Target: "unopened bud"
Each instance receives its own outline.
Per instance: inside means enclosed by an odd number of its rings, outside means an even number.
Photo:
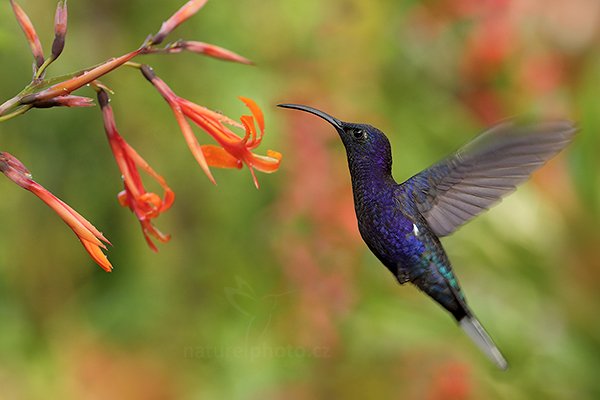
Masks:
[[[175,44],[183,49],[197,54],[201,54],[218,59],[246,64],[252,64],[252,61],[233,52],[218,46],[196,41],[180,41]]]
[[[70,95],[66,95],[52,98],[51,99],[34,102],[32,104],[33,107],[38,108],[65,107],[89,107],[94,106],[93,99],[86,97]]]
[[[192,16],[206,4],[207,0],[190,0],[185,4],[161,25],[159,32],[151,38],[152,44],[156,45],[161,43],[165,38],[169,34],[178,26]]]
[[[28,16],[22,8],[14,0],[10,0],[10,2],[17,20],[21,28],[25,34],[27,40],[30,47],[35,60],[36,65],[38,68],[44,63],[44,59],[42,47],[39,38],[31,21]]]
[[[52,58],[55,59],[61,54],[64,48],[67,29],[67,19],[68,15],[67,6],[67,1],[66,0],[62,1],[59,1],[56,9],[54,31],[55,29],[55,37],[52,46]]]

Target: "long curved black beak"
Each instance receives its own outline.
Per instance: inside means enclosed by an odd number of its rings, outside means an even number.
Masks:
[[[307,106],[295,104],[279,104],[278,107],[293,109],[304,111],[315,115],[325,120],[331,124],[339,131],[343,131],[343,122],[332,116],[324,112],[314,108]]]

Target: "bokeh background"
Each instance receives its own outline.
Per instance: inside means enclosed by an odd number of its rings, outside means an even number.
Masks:
[[[32,171],[36,179],[92,221],[114,243],[109,252],[115,271],[107,275],[91,261],[69,229],[40,201],[2,177],[0,188],[0,399],[301,399],[330,398],[465,399],[600,399],[600,157],[600,3],[595,0],[442,0],[212,1],[170,37],[200,40],[226,47],[256,61],[254,68],[190,55],[148,56],[145,60],[178,94],[236,118],[246,111],[237,96],[253,97],[265,111],[268,131],[261,151],[271,147],[285,154],[279,173],[259,176],[262,187],[256,191],[247,170],[215,170],[218,186],[210,185],[190,154],[166,104],[136,70],[118,70],[103,80],[115,91],[112,102],[121,133],[167,180],[178,196],[172,210],[157,220],[158,227],[174,236],[156,255],[147,248],[135,217],[115,201],[122,184],[104,135],[98,108],[36,110],[0,126],[2,149],[17,155]],[[452,151],[494,122],[515,115],[573,118],[582,129],[577,141],[508,199],[443,241],[473,308],[508,358],[512,368],[503,374],[487,361],[443,310],[408,284],[401,288],[364,246],[357,233],[344,151],[333,129],[315,117],[275,108],[277,102],[299,102],[321,108],[345,120],[369,122],[387,132],[393,145],[395,176],[400,182]],[[133,49],[184,1],[89,0],[70,3],[67,48],[49,74],[72,72]],[[30,80],[31,57],[7,0],[0,5],[0,94],[8,99]],[[51,42],[54,1],[21,0],[48,50]],[[211,139],[197,132],[204,144]]]

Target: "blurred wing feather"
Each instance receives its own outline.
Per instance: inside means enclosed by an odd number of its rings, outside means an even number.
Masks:
[[[439,236],[446,236],[471,219],[496,203],[504,196],[515,190],[516,186],[526,181],[531,174],[570,143],[576,131],[575,127],[571,122],[565,121],[544,122],[531,125],[520,125],[510,121],[498,125],[483,133],[452,156],[412,177],[403,184],[415,200],[418,208],[434,232]]]

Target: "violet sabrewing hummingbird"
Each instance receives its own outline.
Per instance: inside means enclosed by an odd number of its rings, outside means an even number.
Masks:
[[[484,353],[502,370],[507,369],[508,363],[469,307],[445,251],[440,242],[440,237],[449,235],[462,225],[487,209],[528,179],[530,174],[563,149],[572,139],[577,129],[570,121],[556,121],[522,125],[514,121],[504,122],[486,131],[452,155],[399,184],[394,179],[391,174],[392,158],[391,147],[387,136],[375,127],[365,124],[344,122],[315,108],[294,104],[279,104],[280,107],[305,111],[326,120],[336,129],[346,149],[359,231],[364,241],[377,258],[392,272],[400,284],[411,282],[451,313],[459,325]]]

